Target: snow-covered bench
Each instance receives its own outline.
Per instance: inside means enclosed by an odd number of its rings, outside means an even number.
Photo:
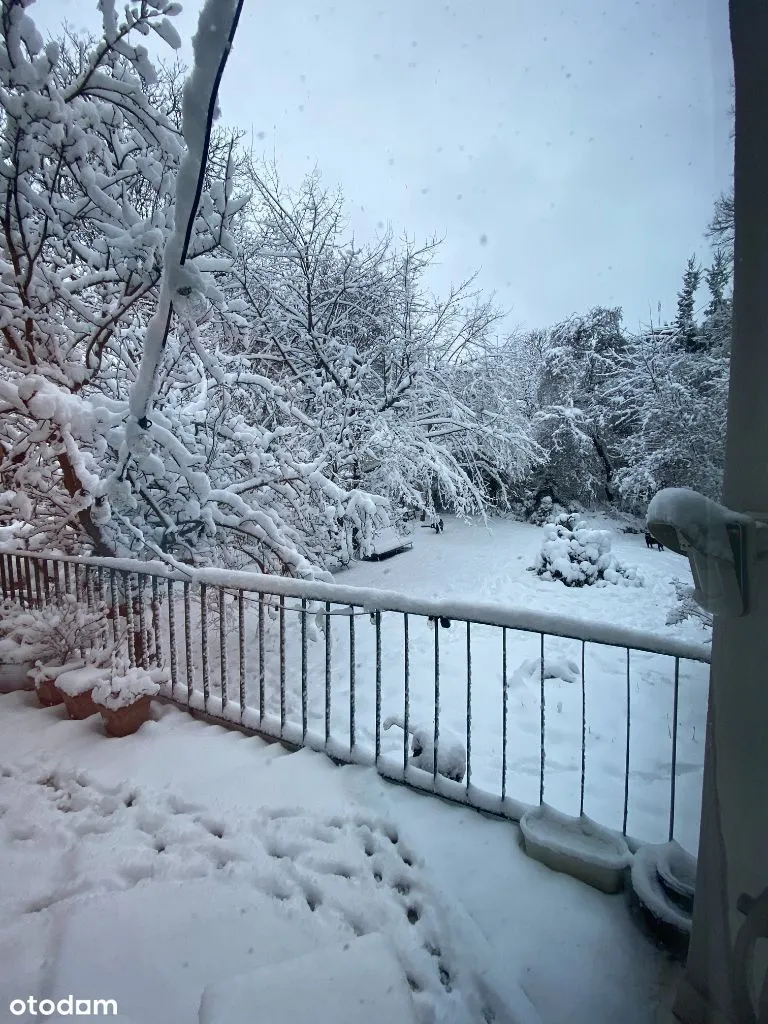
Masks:
[[[394,526],[386,526],[375,535],[370,552],[363,556],[363,560],[378,561],[385,559],[412,548],[412,541],[400,535]]]

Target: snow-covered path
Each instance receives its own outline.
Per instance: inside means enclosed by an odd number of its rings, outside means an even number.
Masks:
[[[310,750],[288,755],[282,748],[199,722],[168,707],[134,737],[106,741],[97,720],[68,722],[60,709],[39,710],[28,693],[0,697],[0,964],[0,1021],[14,997],[74,995],[117,999],[121,1012],[138,1024],[194,1020],[205,986],[249,970],[372,932],[382,933],[407,974],[420,1021],[576,1022],[614,1019],[650,1024],[664,960],[634,928],[621,899],[603,896],[529,861],[520,850],[517,828],[385,783],[370,768],[338,768]]]

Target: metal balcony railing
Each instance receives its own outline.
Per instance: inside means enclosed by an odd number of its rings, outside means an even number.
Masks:
[[[163,694],[178,705],[287,743],[319,749],[341,762],[372,764],[386,777],[515,820],[530,806],[546,801],[566,812],[584,814],[638,839],[660,841],[678,836],[679,786],[686,784],[683,842],[696,848],[703,760],[709,652],[706,647],[633,630],[528,610],[464,602],[426,600],[384,591],[215,569],[176,570],[158,562],[68,557],[18,551],[0,553],[0,584],[4,598],[24,607],[43,608],[68,594],[105,612],[105,640],[117,645],[132,664],[164,667],[169,675]]]

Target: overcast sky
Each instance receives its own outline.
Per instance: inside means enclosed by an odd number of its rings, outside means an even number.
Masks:
[[[296,182],[316,164],[329,184],[341,184],[358,238],[374,235],[386,225],[421,238],[437,233],[446,237],[433,283],[438,290],[479,269],[478,284],[510,311],[510,324],[541,326],[598,304],[622,305],[630,329],[647,320],[661,301],[663,318],[672,316],[682,271],[689,254],[708,255],[703,233],[717,195],[729,185],[732,161],[730,132],[731,68],[725,0],[281,0],[247,0],[220,94],[223,120],[247,130],[256,149],[275,156],[283,178]],[[48,31],[66,17],[75,27],[94,26],[87,0],[40,0],[29,13]],[[190,0],[174,23],[186,42],[194,32],[201,0]]]

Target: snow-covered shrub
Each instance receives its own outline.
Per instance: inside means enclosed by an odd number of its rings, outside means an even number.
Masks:
[[[572,529],[578,518],[581,508],[577,503],[572,503],[567,507],[554,499],[547,493],[537,499],[534,509],[527,516],[527,521],[533,525],[542,526],[546,524],[564,525]]]
[[[106,642],[106,606],[101,604],[89,607],[79,602],[71,595],[65,595],[60,600],[40,608],[23,609],[11,604],[4,605],[0,625],[0,635],[4,658],[12,655],[15,647],[17,661],[37,661],[51,665],[63,665],[80,658],[80,652],[84,651],[90,664],[107,664],[111,658],[112,646]]]
[[[683,584],[679,579],[673,579],[672,583],[676,596],[676,603],[670,610],[666,619],[666,625],[677,625],[689,618],[698,621],[703,627],[711,629],[713,624],[713,615],[698,604],[693,597],[694,587]]]
[[[563,525],[548,524],[544,526],[545,539],[531,569],[544,580],[560,580],[567,586],[619,584],[627,586],[641,586],[643,581],[634,566],[625,566],[611,553],[611,533],[605,530],[593,530],[576,523],[573,530]]]
[[[163,675],[159,670],[149,671],[139,667],[130,668],[123,665],[117,665],[103,680],[94,687],[92,697],[97,705],[113,710],[129,706],[142,697],[153,697],[159,692],[160,684],[157,677]]]

